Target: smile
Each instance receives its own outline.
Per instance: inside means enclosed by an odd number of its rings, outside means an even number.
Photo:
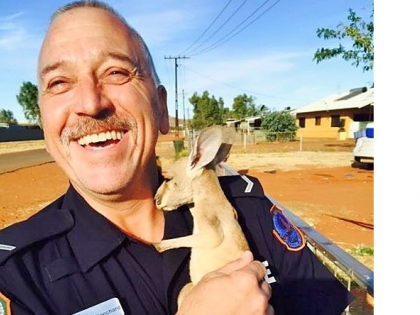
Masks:
[[[121,140],[125,132],[123,131],[119,131],[111,130],[113,131],[108,131],[94,134],[90,134],[82,137],[77,140],[78,142],[81,146],[94,145],[103,144],[108,141],[113,140]]]

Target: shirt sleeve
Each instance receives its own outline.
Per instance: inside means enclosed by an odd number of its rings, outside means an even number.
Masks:
[[[3,285],[6,283],[4,279],[0,273],[0,313],[0,314],[9,315],[13,314],[14,315],[32,315],[36,314],[28,310],[30,309],[23,307],[21,303],[21,302],[16,300],[16,298],[11,297],[9,293],[4,291],[5,290],[9,287],[10,287],[10,283],[9,285]],[[2,271],[2,268],[0,268],[0,272]]]
[[[345,287],[319,260],[306,244],[302,233],[302,244],[296,244],[299,240],[294,237],[292,241],[288,235],[282,236],[276,224],[279,219],[273,216],[273,204],[266,198],[235,198],[231,202],[238,211],[241,225],[256,259],[263,261],[267,268],[272,288],[272,297],[270,303],[275,308],[276,314],[299,315],[340,315],[354,298]],[[283,213],[281,220],[281,224],[291,229],[296,229]]]

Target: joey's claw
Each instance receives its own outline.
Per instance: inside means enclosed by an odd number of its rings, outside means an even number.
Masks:
[[[168,249],[170,249],[166,246],[165,246],[163,242],[157,242],[159,243],[154,243],[153,245],[159,253],[161,253],[167,250]]]

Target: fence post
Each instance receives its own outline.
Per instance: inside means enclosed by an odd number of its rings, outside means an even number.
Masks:
[[[302,147],[303,143],[302,144],[303,140],[302,134],[300,134],[300,151],[302,151]]]

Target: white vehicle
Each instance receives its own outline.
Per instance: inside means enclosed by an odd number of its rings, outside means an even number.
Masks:
[[[374,123],[368,123],[365,130],[361,132],[355,133],[359,136],[356,138],[356,145],[353,151],[354,161],[361,163],[369,163],[370,166],[373,167],[374,159]]]

